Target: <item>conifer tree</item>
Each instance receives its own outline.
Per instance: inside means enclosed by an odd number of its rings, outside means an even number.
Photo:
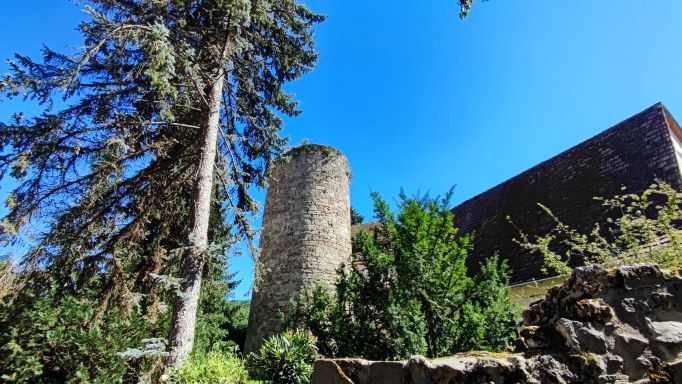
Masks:
[[[407,197],[402,191],[397,202],[398,212],[394,213],[378,193],[373,193],[375,216],[379,224],[369,232],[362,230],[353,237],[353,257],[350,264],[340,267],[334,293],[328,291],[328,287],[319,285],[301,293],[298,300],[293,300],[283,323],[284,328],[309,330],[316,336],[318,349],[324,356],[333,357],[355,356],[376,360],[404,359],[416,354],[432,357],[448,356],[468,350],[507,351],[512,347],[517,335],[517,314],[508,294],[510,273],[505,262],[494,256],[481,265],[481,271],[474,277],[467,276],[466,257],[473,244],[473,236],[459,233],[454,224],[450,208],[452,189],[441,199],[424,196]]]
[[[192,348],[199,291],[207,253],[212,249],[207,239],[212,200],[228,210],[220,210],[232,233],[252,237],[247,215],[258,207],[249,194],[249,187],[264,184],[264,171],[269,161],[286,143],[278,134],[282,124],[281,115],[297,115],[297,105],[281,86],[311,69],[316,59],[311,27],[324,19],[292,0],[89,0],[85,9],[90,18],[79,25],[85,47],[72,55],[45,48],[39,62],[18,54],[10,64],[11,72],[0,81],[0,91],[9,98],[18,97],[34,100],[45,108],[38,116],[26,116],[19,112],[10,121],[0,124],[0,177],[8,173],[19,181],[6,202],[10,212],[2,219],[1,238],[10,242],[31,223],[37,232],[33,244],[21,260],[23,284],[51,283],[73,293],[94,279],[100,281],[104,310],[109,306],[129,307],[141,296],[152,303],[159,292],[158,277],[179,273],[180,281],[174,305],[168,364],[177,366]],[[187,241],[176,245],[179,230]]]
[[[459,14],[460,18],[463,19],[467,16],[471,9],[472,4],[476,0],[459,0],[460,13]]]
[[[350,212],[351,218],[351,225],[355,225],[362,224],[364,221],[364,216],[363,216],[356,210],[352,207],[351,208]]]

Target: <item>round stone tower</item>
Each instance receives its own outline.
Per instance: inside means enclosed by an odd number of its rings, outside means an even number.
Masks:
[[[337,268],[351,257],[350,188],[350,173],[347,159],[342,153],[332,147],[308,144],[292,149],[274,162],[269,171],[268,184],[260,243],[261,252],[257,264],[246,339],[245,352],[254,352],[260,347],[262,340],[280,331],[279,314],[288,312],[290,299],[316,283],[321,283],[333,288]]]

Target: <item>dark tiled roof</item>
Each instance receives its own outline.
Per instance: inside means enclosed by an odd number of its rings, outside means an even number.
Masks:
[[[453,209],[455,223],[464,233],[475,232],[475,248],[469,260],[470,270],[476,271],[480,262],[495,253],[508,260],[513,272],[512,283],[543,277],[540,271],[542,260],[539,255],[529,255],[513,242],[513,238],[518,237],[518,231],[505,219],[509,215],[516,225],[530,235],[546,233],[553,225],[552,220],[538,208],[537,202],[549,207],[564,223],[583,230],[591,228],[594,223],[605,219],[605,213],[598,202],[594,200],[595,196],[610,197],[620,192],[622,187],[633,193],[640,193],[659,178],[682,190],[682,181],[669,134],[670,129],[677,130],[682,137],[678,125],[660,102],[640,113],[494,187],[464,202]]]

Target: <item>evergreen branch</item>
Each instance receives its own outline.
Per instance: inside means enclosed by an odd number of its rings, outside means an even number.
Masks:
[[[87,49],[73,69],[71,75],[66,82],[64,86],[65,98],[71,94],[71,88],[81,73],[81,68],[97,54],[108,40],[113,38],[119,32],[124,30],[135,29],[145,30],[149,33],[155,31],[150,26],[138,25],[120,25],[111,31],[108,36],[102,38],[93,46]]]

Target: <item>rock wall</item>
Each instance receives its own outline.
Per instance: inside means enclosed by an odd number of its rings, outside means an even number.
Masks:
[[[662,270],[654,265],[637,265],[609,270],[594,266],[577,268],[563,284],[550,289],[544,299],[534,303],[523,313],[524,325],[520,335],[526,347],[521,353],[509,354],[475,352],[462,354],[450,358],[431,360],[416,356],[405,362],[371,362],[359,359],[339,360],[318,360],[315,365],[312,384],[356,383],[412,383],[416,384],[515,383],[640,383],[682,383],[682,270]]]
[[[258,259],[245,348],[246,352],[254,351],[260,346],[261,340],[279,331],[279,312],[286,313],[290,299],[317,282],[332,285],[336,279],[336,270],[342,262],[348,260],[351,254],[350,193],[349,195],[350,175],[348,162],[345,156],[336,149],[320,145],[305,145],[293,149],[274,162],[269,171],[267,192],[260,243],[261,251]]]

